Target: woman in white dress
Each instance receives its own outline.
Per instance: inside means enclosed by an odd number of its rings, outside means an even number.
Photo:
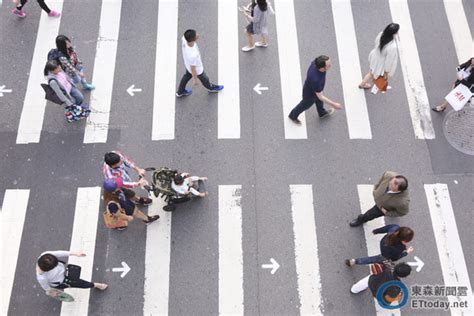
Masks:
[[[375,40],[375,47],[370,53],[368,58],[370,70],[365,76],[359,86],[362,89],[370,89],[372,86],[372,81],[383,75],[385,78],[392,77],[396,69],[398,60],[398,50],[395,36],[400,28],[399,24],[391,23],[385,28],[383,32],[379,33]]]

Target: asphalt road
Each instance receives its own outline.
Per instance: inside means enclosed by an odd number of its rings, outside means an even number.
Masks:
[[[141,166],[169,166],[210,178],[206,185],[209,197],[181,206],[172,217],[169,298],[169,313],[175,315],[206,315],[219,313],[218,260],[218,185],[234,184],[242,185],[242,227],[244,310],[249,315],[291,315],[299,313],[299,303],[289,184],[311,184],[314,198],[324,315],[372,315],[376,312],[370,294],[350,295],[349,286],[367,274],[366,268],[347,269],[343,259],[367,253],[363,228],[349,228],[348,223],[360,212],[357,184],[375,184],[385,170],[397,170],[409,179],[412,212],[407,216],[386,221],[412,227],[417,232],[413,244],[415,254],[425,262],[425,268],[406,279],[408,285],[444,285],[443,277],[423,184],[446,183],[448,187],[470,280],[474,280],[472,235],[474,195],[474,158],[455,150],[446,140],[441,127],[444,114],[431,114],[437,137],[431,140],[415,139],[400,66],[391,81],[392,90],[383,95],[365,94],[373,137],[369,140],[349,139],[344,109],[326,120],[320,120],[314,107],[306,112],[308,139],[286,140],[284,134],[278,49],[276,37],[275,16],[269,18],[270,44],[268,48],[239,54],[240,113],[241,137],[230,140],[217,139],[218,95],[208,94],[202,86],[196,87],[193,96],[176,100],[175,135],[174,140],[152,141],[151,136],[158,1],[135,1],[123,0],[113,88],[108,139],[105,144],[83,144],[85,122],[66,124],[61,109],[50,103],[46,109],[40,143],[16,145],[16,137],[34,49],[40,16],[39,6],[32,0],[26,7],[27,19],[19,19],[11,15],[12,2],[5,1],[0,12],[0,84],[14,90],[0,98],[1,110],[0,122],[1,160],[0,200],[10,189],[30,189],[30,194],[9,308],[10,315],[59,315],[61,304],[46,297],[35,279],[34,261],[43,250],[68,249],[72,231],[77,188],[101,185],[103,153],[118,149],[129,155]],[[100,214],[95,249],[93,280],[105,280],[111,286],[105,293],[92,292],[89,303],[89,315],[137,315],[143,313],[144,269],[146,230],[144,225],[132,223],[127,231],[118,233],[105,229]],[[408,1],[426,90],[431,104],[435,104],[444,98],[455,76],[454,69],[458,62],[442,0]],[[344,104],[337,45],[330,1],[294,0],[302,81],[309,63],[318,55],[325,54],[333,59],[333,67],[327,75],[325,94]],[[199,45],[206,71],[213,82],[218,82],[217,60],[218,0],[179,1],[178,35],[188,28],[196,28],[201,35]],[[100,1],[65,1],[59,33],[70,35],[90,76],[93,70],[101,5]],[[378,32],[392,20],[388,1],[355,0],[352,7],[362,72],[369,70],[366,60]],[[450,311],[413,309],[406,305],[401,313],[411,315],[447,315]],[[474,29],[474,3],[464,0],[463,5],[470,29]],[[119,265],[124,260],[132,269],[124,279],[108,270]],[[274,257],[281,266],[274,276],[260,267]],[[184,68],[177,37],[178,52],[176,82],[181,78]],[[125,91],[132,84],[144,90],[131,98]],[[270,89],[259,96],[252,89],[258,82]],[[2,265],[12,264],[7,257],[2,256]],[[243,33],[239,38],[239,46],[246,45]],[[239,32],[246,24],[239,16]]]

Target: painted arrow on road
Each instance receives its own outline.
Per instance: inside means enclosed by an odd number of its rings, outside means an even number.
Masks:
[[[11,93],[12,91],[12,89],[5,89],[5,87],[7,86],[3,85],[1,86],[0,87],[0,97],[3,97],[4,93]]]
[[[122,266],[122,267],[113,268],[112,271],[115,272],[122,272],[121,277],[122,278],[124,278],[127,273],[131,270],[130,267],[125,263],[127,262],[121,262]]]
[[[415,266],[416,267],[416,271],[419,272],[420,272],[424,265],[424,262],[416,256],[414,256],[415,262],[407,262],[407,264],[411,266]]]
[[[261,91],[265,90],[269,90],[269,88],[267,87],[261,87],[261,85],[262,84],[258,83],[254,86],[253,90],[258,94],[261,95],[262,93]]]
[[[136,88],[135,90],[135,85],[133,84],[126,90],[127,92],[130,96],[134,96],[134,92],[140,92],[143,90],[140,88]]]
[[[274,258],[270,258],[270,260],[271,264],[262,264],[262,268],[267,269],[272,269],[271,272],[272,275],[277,271],[280,266]]]

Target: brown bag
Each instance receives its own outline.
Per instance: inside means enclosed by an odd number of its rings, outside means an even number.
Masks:
[[[376,85],[379,90],[379,91],[383,91],[383,92],[387,91],[388,84],[388,80],[383,76],[379,76],[378,78],[374,80],[374,84]]]
[[[375,275],[379,274],[383,272],[384,268],[383,264],[379,263],[375,263],[370,265],[371,274]]]
[[[103,215],[104,223],[107,228],[113,229],[123,227],[127,227],[128,225],[128,221],[118,216],[120,211],[120,213],[125,215],[124,211],[117,202],[111,201],[106,205],[105,212],[104,210]],[[119,209],[115,215],[109,212],[108,207],[111,203],[116,203],[119,208]]]

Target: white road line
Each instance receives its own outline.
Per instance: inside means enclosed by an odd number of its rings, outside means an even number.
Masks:
[[[160,198],[155,198],[152,194],[153,203],[148,208],[148,215],[160,215],[160,219],[151,224],[147,228],[146,241],[145,264],[144,302],[143,315],[147,316],[154,315],[168,315],[169,293],[170,271],[171,232],[171,225],[172,213],[163,211],[162,207],[167,204]]]
[[[46,105],[45,94],[40,84],[46,82],[43,75],[44,67],[47,60],[47,55],[49,51],[54,45],[59,29],[61,18],[54,18],[48,17],[47,13],[42,10],[33,55],[23,107],[19,124],[16,142],[18,144],[39,143],[43,123]],[[62,12],[63,1],[61,0],[54,3],[54,9],[58,12]]]
[[[177,32],[178,24],[178,0],[159,0],[156,46],[155,78],[154,85],[152,140],[170,140],[175,138],[175,103],[176,99],[175,92],[177,88],[175,80],[176,76],[177,48],[177,44],[178,36]]]
[[[0,214],[0,252],[2,255],[0,262],[0,284],[2,284],[0,307],[0,315],[7,315],[8,311],[11,294],[13,286],[19,251],[25,219],[29,197],[29,190],[6,190]]]
[[[292,122],[288,117],[291,110],[301,101],[302,93],[301,72],[298,43],[298,33],[296,27],[295,13],[293,0],[275,0],[276,22],[280,75],[283,110],[283,117],[286,139],[307,139],[307,133],[305,119],[305,112],[298,117],[302,124],[298,125]],[[310,60],[306,63],[309,67]]]
[[[219,217],[218,221],[219,225],[218,229],[219,243],[219,314],[224,315],[244,315],[243,268],[242,229],[241,185],[219,185]]]
[[[472,304],[472,289],[459,235],[447,185],[438,183],[439,184],[425,184],[424,186],[428,204],[441,266],[444,282],[446,286],[467,287],[467,296],[447,296],[451,306],[456,302],[468,301],[467,308],[450,308],[452,315],[472,315],[473,311]]]
[[[435,139],[435,133],[431,119],[429,102],[426,90],[415,37],[410,17],[409,7],[406,0],[389,0],[390,9],[393,21],[400,24],[398,47],[400,59],[400,66],[402,69],[409,108],[416,139]]]
[[[356,88],[361,80],[360,74],[361,70],[359,60],[358,48],[354,25],[351,5],[350,0],[339,0],[335,1],[331,1],[336,35],[340,68],[344,97],[344,102],[350,139],[371,139],[372,136],[365,95],[363,90]]]
[[[239,73],[239,54],[240,50],[238,45],[240,32],[238,25],[238,4],[237,0],[219,0],[218,6],[218,83],[225,86],[224,90],[218,93],[218,139],[236,139],[240,138],[240,96]],[[249,58],[252,56],[244,56]]]
[[[91,92],[90,103],[92,111],[87,121],[84,137],[84,143],[106,143],[107,139],[112,98],[117,48],[118,42],[122,1],[120,0],[103,0],[101,10],[98,39],[97,43],[92,82],[96,84],[96,89]]]
[[[371,256],[380,254],[380,241],[384,235],[382,234],[373,235],[372,232],[373,230],[380,227],[385,226],[384,217],[379,217],[364,224],[364,230],[367,248],[368,256]],[[373,185],[357,185],[358,192],[360,203],[361,210],[361,214],[365,213],[368,209],[372,208],[375,204],[372,193],[373,189]],[[401,315],[400,310],[398,309],[391,310],[385,309],[380,306],[374,297],[374,302],[376,310],[377,316],[397,316]],[[369,270],[370,273],[370,267]]]
[[[323,315],[321,292],[321,284],[319,268],[318,249],[316,226],[315,224],[312,185],[290,185],[291,203],[295,248],[295,258],[297,277],[298,291],[300,303],[300,315]]]
[[[73,230],[71,238],[71,244],[69,249],[73,251],[81,251],[87,254],[85,257],[79,257],[69,256],[68,263],[81,266],[81,279],[88,281],[92,281],[93,266],[98,220],[100,212],[101,191],[101,187],[80,187],[77,191],[76,205],[74,216]],[[64,291],[74,296],[75,302],[63,303],[61,309],[61,315],[68,316],[74,315],[83,316],[88,314],[90,290],[71,288]]]
[[[447,17],[454,43],[459,63],[463,63],[473,56],[474,48],[474,43],[464,10],[462,0],[444,0],[444,4]]]

